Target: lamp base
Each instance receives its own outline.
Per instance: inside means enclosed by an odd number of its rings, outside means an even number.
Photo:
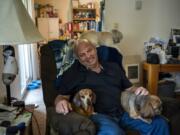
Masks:
[[[6,85],[7,97],[7,99],[6,104],[10,106],[11,104],[11,96],[10,89],[10,85]]]

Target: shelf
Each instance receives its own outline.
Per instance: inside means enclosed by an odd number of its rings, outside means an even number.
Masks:
[[[92,29],[90,30],[74,30],[72,31],[77,33],[79,32],[80,33],[87,31],[96,31]]]
[[[87,10],[85,11],[97,10],[94,8],[73,8],[73,10],[78,10],[76,11],[84,10],[82,11]]]
[[[93,18],[73,18],[73,21],[95,21],[97,19]]]
[[[96,9],[94,8],[73,8],[72,10],[73,16],[72,31],[73,29],[72,33],[73,32],[72,34],[82,33],[83,32],[91,30],[96,30]]]
[[[81,33],[85,31],[86,30],[73,30],[73,32],[77,33]]]

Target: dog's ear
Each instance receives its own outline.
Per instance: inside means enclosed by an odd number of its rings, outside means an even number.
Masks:
[[[94,92],[92,92],[92,103],[95,103],[96,101],[96,96]]]
[[[142,118],[149,119],[150,119],[155,115],[153,107],[150,100],[152,99],[148,99],[148,100],[144,102],[140,109],[140,113]]]
[[[151,103],[155,114],[161,114],[162,108],[162,102],[158,96],[152,95],[150,96],[151,100]]]
[[[81,102],[79,92],[74,96],[73,101],[73,103],[78,107],[79,107],[81,106]]]

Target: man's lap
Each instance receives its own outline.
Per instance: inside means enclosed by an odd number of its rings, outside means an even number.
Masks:
[[[97,131],[98,135],[104,135],[111,131],[112,132],[107,135],[124,135],[124,133],[123,129],[127,128],[130,129],[138,130],[142,135],[169,135],[169,128],[167,123],[165,119],[164,119],[160,116],[156,116],[153,120],[151,124],[149,124],[138,119],[134,119],[130,118],[128,114],[126,113],[125,112],[119,120],[118,120],[106,115],[100,114],[96,114],[91,116],[91,120],[97,125]]]
[[[97,130],[97,135],[125,135],[124,131],[120,127],[117,121],[111,117],[107,115],[101,114],[95,114],[91,116],[90,119],[96,124]]]
[[[159,115],[154,117],[151,123],[147,123],[139,119],[133,119],[126,113],[124,113],[121,119],[120,123],[123,127],[137,130],[143,135],[148,135],[146,134],[155,135],[169,135],[169,127],[167,122],[163,117]]]

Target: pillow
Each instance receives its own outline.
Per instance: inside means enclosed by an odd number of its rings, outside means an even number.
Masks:
[[[48,43],[48,44],[53,51],[54,53],[55,60],[57,73],[56,78],[54,81],[54,85],[56,90],[60,89],[59,88],[59,85],[61,81],[62,77],[62,74],[69,68],[70,68],[73,63],[74,63],[75,59],[74,55],[73,54],[73,50],[72,46],[69,45],[67,41],[68,40],[54,40],[49,42]]]
[[[63,72],[67,70],[74,62],[75,58],[73,54],[73,50],[72,46],[70,46],[67,42],[67,40],[54,40],[48,43],[50,46],[54,53],[56,65],[57,73],[57,78],[63,74]]]

